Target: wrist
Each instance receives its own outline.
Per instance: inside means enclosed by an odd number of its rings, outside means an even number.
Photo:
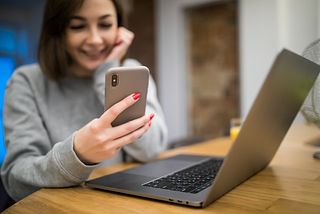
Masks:
[[[73,151],[78,159],[81,163],[88,166],[93,165],[95,165],[99,163],[95,163],[91,161],[87,158],[86,157],[86,156],[80,151],[85,150],[80,147],[82,146],[78,144],[77,139],[77,134],[80,132],[76,132],[73,140]]]

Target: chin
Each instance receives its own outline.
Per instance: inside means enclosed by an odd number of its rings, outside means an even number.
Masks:
[[[100,65],[100,64],[104,62],[102,61],[99,62],[91,63],[84,66],[85,68],[91,71],[93,71],[97,69]]]

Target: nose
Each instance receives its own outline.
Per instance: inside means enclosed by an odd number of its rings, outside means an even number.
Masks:
[[[94,45],[98,45],[103,43],[103,40],[100,34],[98,29],[94,27],[92,28],[91,28],[88,36],[86,41],[88,45],[89,44]]]

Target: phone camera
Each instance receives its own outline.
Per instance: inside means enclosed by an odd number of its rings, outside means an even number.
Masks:
[[[111,83],[112,87],[116,87],[118,84],[118,75],[117,74],[113,74],[111,77]]]

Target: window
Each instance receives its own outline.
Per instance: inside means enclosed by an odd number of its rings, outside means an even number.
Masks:
[[[15,68],[15,61],[13,57],[0,56],[0,66],[1,70],[0,81],[0,112],[1,110],[0,119],[0,165],[1,165],[4,159],[6,153],[5,149],[4,140],[3,129],[2,116],[3,104],[5,88],[7,82]]]
[[[2,165],[6,152],[4,142],[3,128],[2,117],[3,103],[4,99],[5,87],[7,82],[11,76],[16,66],[16,61],[15,59],[19,53],[20,52],[17,47],[16,33],[14,29],[15,28],[5,27],[0,25],[0,112],[1,110],[0,119],[0,166]]]

